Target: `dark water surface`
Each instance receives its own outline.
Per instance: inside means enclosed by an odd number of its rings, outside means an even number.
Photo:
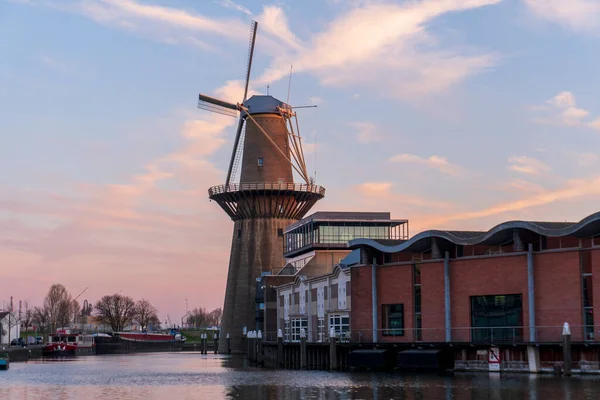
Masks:
[[[428,400],[447,399],[508,399],[523,400],[578,399],[600,400],[600,377],[581,377],[565,378],[549,376],[532,376],[523,374],[493,375],[484,373],[460,374],[451,377],[373,373],[335,373],[316,371],[264,370],[245,367],[245,361],[241,359],[191,353],[155,353],[149,354],[80,357],[76,359],[55,361],[42,360],[25,363],[12,363],[9,371],[0,371],[0,399],[167,399],[171,400],[194,399],[420,399]]]

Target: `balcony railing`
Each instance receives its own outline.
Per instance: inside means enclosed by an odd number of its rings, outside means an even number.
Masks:
[[[303,184],[280,182],[258,182],[254,183],[246,183],[238,184],[220,185],[212,187],[208,190],[210,196],[226,193],[245,191],[290,191],[309,192],[318,194],[324,196],[326,190],[322,186],[311,184]]]

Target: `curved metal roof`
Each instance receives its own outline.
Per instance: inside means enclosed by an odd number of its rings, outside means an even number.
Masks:
[[[498,245],[512,240],[512,233],[514,229],[526,230],[543,236],[552,237],[572,236],[581,237],[589,237],[600,233],[600,212],[597,212],[576,223],[562,222],[509,221],[500,224],[485,232],[463,231],[453,231],[431,230],[422,232],[403,242],[395,245],[386,245],[372,239],[355,239],[348,242],[348,247],[354,248],[362,245],[366,245],[386,253],[394,253],[408,250],[415,251],[422,251],[430,246],[432,238],[444,240],[456,245],[476,245],[481,244]]]

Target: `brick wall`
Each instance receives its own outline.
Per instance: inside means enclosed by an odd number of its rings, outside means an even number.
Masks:
[[[372,341],[372,324],[371,311],[372,307],[371,286],[372,281],[371,276],[371,266],[363,266],[361,267],[355,267],[351,268],[351,291],[352,303],[354,306],[350,316],[350,321],[352,333],[352,340],[359,340],[357,331],[362,333],[361,340],[368,341]]]
[[[518,294],[522,294],[523,306],[523,316],[524,336],[528,329],[527,256],[518,256],[489,257],[474,259],[451,260],[450,266],[451,306],[452,313],[451,317],[453,330],[452,337],[453,341],[470,341],[471,314],[470,296]],[[439,295],[443,298],[443,289]]]
[[[421,264],[421,281],[422,325],[422,341],[441,342],[445,341],[445,330],[444,279],[444,261],[437,263],[427,263]]]
[[[569,251],[534,255],[535,294],[536,308],[536,325],[541,327],[537,329],[538,341],[550,341],[561,336],[556,335],[561,332],[561,328],[564,322],[568,322],[572,327],[572,341],[583,340],[581,325],[583,324],[582,317],[581,281],[580,262],[580,251]]]
[[[380,331],[379,338],[381,342],[406,341],[413,341],[413,296],[412,273],[412,264],[403,265],[378,267],[377,281],[378,299],[378,319],[379,329],[383,328],[382,313],[382,305],[389,304],[403,304],[404,314],[404,325],[405,329],[404,336],[399,337],[387,336],[383,336]],[[369,287],[369,296],[372,295]],[[354,277],[352,282],[354,283]]]

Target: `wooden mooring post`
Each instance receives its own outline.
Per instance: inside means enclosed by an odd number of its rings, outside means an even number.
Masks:
[[[332,370],[337,370],[337,356],[336,349],[337,351],[335,331],[334,328],[331,328],[329,333],[330,341],[330,345],[329,354],[330,358],[329,369]]]
[[[214,346],[213,351],[214,349],[214,354],[217,354],[218,352],[218,333],[214,333],[213,336],[213,342]]]
[[[307,369],[307,353],[306,332],[304,328],[303,327],[300,331],[300,369]]]
[[[571,347],[571,333],[569,324],[565,322],[563,328],[562,334],[563,350],[563,375],[571,375],[572,358]]]
[[[283,334],[281,329],[278,329],[277,336],[277,365],[280,369],[284,367],[284,349],[283,338]]]

